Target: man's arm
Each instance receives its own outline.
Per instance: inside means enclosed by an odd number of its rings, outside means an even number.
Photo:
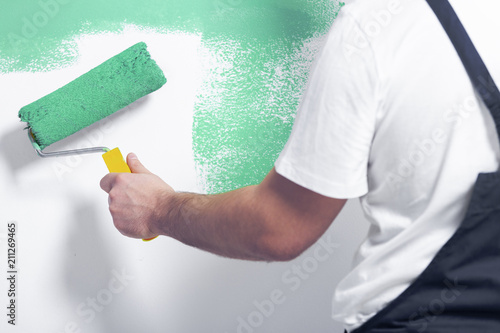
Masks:
[[[326,197],[306,189],[281,176],[273,169],[259,185],[245,187],[234,191],[215,195],[203,195],[188,193],[177,193],[158,177],[148,171],[132,153],[126,159],[133,174],[109,174],[102,179],[101,186],[109,195],[110,209],[115,225],[120,232],[127,236],[137,238],[149,238],[159,235],[169,236],[191,246],[227,257],[251,260],[274,261],[284,261],[294,259],[319,239],[336,217],[347,200]]]

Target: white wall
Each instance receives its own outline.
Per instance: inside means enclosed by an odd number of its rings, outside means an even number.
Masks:
[[[51,146],[49,150],[71,148],[89,144],[119,147],[123,153],[135,152],[146,166],[178,190],[199,191],[191,147],[191,128],[196,89],[200,86],[202,73],[199,35],[162,35],[129,29],[120,35],[107,34],[86,36],[79,40],[80,58],[72,67],[44,73],[13,73],[0,76],[0,97],[2,108],[0,115],[0,278],[0,332],[45,333],[80,332],[85,333],[174,332],[178,333],[199,332],[341,332],[341,327],[331,319],[331,297],[336,284],[348,270],[354,251],[366,232],[366,224],[357,201],[350,202],[323,238],[323,242],[335,244],[331,254],[318,243],[296,260],[286,263],[255,263],[225,259],[187,247],[171,239],[163,238],[147,243],[123,237],[114,227],[108,211],[106,194],[99,188],[99,181],[107,172],[100,155],[66,158],[40,159],[33,150],[16,114],[21,107],[49,93],[138,41],[144,40],[165,74],[169,82],[160,90],[87,129]],[[7,225],[9,221],[17,222],[17,279],[17,326],[7,325],[7,253]],[[273,309],[268,306],[271,300],[280,302]]]

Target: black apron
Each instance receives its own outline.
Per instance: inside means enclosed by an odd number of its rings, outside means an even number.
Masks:
[[[473,190],[473,194],[465,217],[457,231],[437,254],[426,269],[404,292],[353,333],[500,333],[500,172],[479,174]],[[500,134],[500,93],[486,67],[453,9],[447,0],[427,0],[452,41],[466,69],[475,88],[489,109],[495,122],[498,134]],[[472,2],[471,6],[480,5]]]

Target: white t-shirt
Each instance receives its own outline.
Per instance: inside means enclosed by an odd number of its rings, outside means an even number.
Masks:
[[[275,165],[278,173],[298,184],[326,196],[337,198],[359,198],[370,225],[369,233],[356,254],[352,271],[338,285],[333,301],[333,318],[343,322],[348,330],[357,328],[405,290],[430,262],[437,252],[454,233],[464,216],[478,172],[495,172],[499,166],[500,152],[498,138],[489,112],[475,92],[457,53],[433,12],[424,0],[351,0],[341,10],[328,35],[323,49],[318,55],[289,140]],[[496,82],[500,83],[500,42],[497,37],[500,27],[498,0],[488,0],[472,3],[468,0],[451,1]]]

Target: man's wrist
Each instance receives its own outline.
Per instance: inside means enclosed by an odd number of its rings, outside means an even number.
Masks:
[[[160,194],[157,206],[155,210],[155,218],[151,220],[149,228],[152,233],[157,236],[169,236],[169,226],[176,222],[174,220],[172,217],[172,211],[176,209],[175,198],[178,194],[173,191],[166,191],[161,195]]]

